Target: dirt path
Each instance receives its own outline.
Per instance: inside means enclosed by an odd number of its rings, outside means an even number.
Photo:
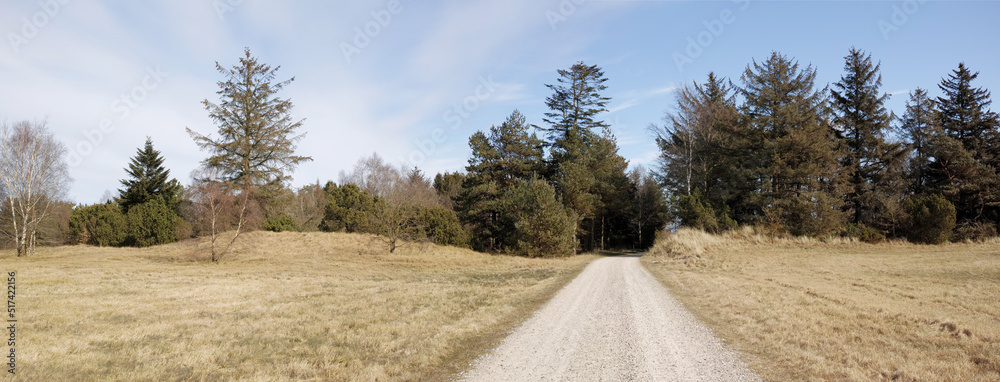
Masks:
[[[581,274],[492,351],[477,361],[471,370],[462,375],[463,380],[472,381],[750,381],[759,380],[699,322],[669,295],[668,291],[643,268],[637,255],[598,259],[587,267]]]

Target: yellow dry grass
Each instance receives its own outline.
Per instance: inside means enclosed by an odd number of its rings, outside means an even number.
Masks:
[[[145,249],[114,249],[79,246],[41,249],[33,258],[14,258],[10,252],[0,253],[0,271],[17,270],[18,306],[17,380],[34,381],[81,380],[109,381],[230,380],[270,381],[281,380],[416,380],[445,378],[466,367],[473,357],[485,351],[580,271],[594,256],[579,256],[567,259],[532,259],[486,255],[466,250],[422,244],[406,245],[390,255],[374,236],[316,233],[260,233],[252,233],[222,264],[209,264],[200,240]]]
[[[642,261],[688,307],[720,336],[737,349],[763,378],[776,381],[797,380],[1000,381],[1000,244],[952,244],[940,246],[922,246],[899,243],[872,245],[839,240],[825,242],[807,239],[772,239],[747,230],[716,237],[698,231],[683,230],[665,239]]]

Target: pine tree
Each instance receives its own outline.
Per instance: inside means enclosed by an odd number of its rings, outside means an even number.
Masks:
[[[470,145],[473,150],[473,155],[470,159],[467,169],[470,175],[475,174],[486,179],[497,182],[500,188],[507,189],[519,181],[532,179],[540,175],[544,168],[542,142],[534,133],[530,132],[531,126],[527,124],[526,119],[519,111],[515,110],[501,125],[491,127],[489,136],[479,132],[470,139]]]
[[[500,202],[503,217],[513,229],[505,238],[505,249],[519,255],[531,257],[559,257],[572,255],[576,246],[575,237],[575,218],[572,211],[567,209],[558,201],[554,188],[544,180],[536,179],[528,181],[519,181],[503,194]]]
[[[126,214],[131,207],[157,199],[161,200],[170,210],[177,212],[179,201],[178,194],[181,187],[178,181],[169,177],[170,171],[163,166],[164,159],[158,151],[154,149],[151,138],[147,137],[144,147],[137,150],[136,155],[132,158],[126,171],[131,178],[120,180],[124,188],[119,191],[118,203]]]
[[[972,73],[963,63],[939,85],[945,96],[938,98],[937,122],[940,129],[933,140],[933,161],[929,167],[933,192],[943,194],[957,209],[957,219],[960,224],[995,223],[1000,215],[1000,179],[997,172],[1000,128],[997,115],[989,110],[990,94],[986,89],[972,87],[971,82],[977,78],[978,73]]]
[[[591,171],[595,180],[591,193],[596,196],[595,207],[595,216],[589,220],[586,232],[588,239],[587,249],[603,249],[631,245],[629,225],[629,205],[634,197],[635,187],[629,180],[627,173],[628,161],[618,153],[619,149],[616,138],[609,129],[604,129],[601,136],[597,137],[594,143],[589,149],[589,156],[592,162]]]
[[[216,63],[217,70],[225,76],[227,80],[218,82],[221,104],[215,104],[206,99],[202,103],[218,127],[219,139],[213,139],[187,128],[188,132],[201,149],[209,151],[212,155],[202,162],[205,166],[220,170],[227,181],[245,189],[278,184],[289,179],[289,173],[300,163],[313,160],[311,158],[295,155],[296,143],[304,138],[305,134],[296,135],[303,121],[294,121],[290,113],[293,105],[289,99],[279,98],[277,94],[295,78],[275,83],[276,73],[280,68],[261,63],[246,48],[245,55],[233,68],[227,69]]]
[[[837,142],[828,120],[825,91],[815,91],[814,86],[816,71],[810,66],[800,71],[799,64],[776,52],[766,62],[749,65],[742,76],[743,87],[739,91],[745,101],[741,111],[747,118],[750,140],[749,148],[760,155],[761,164],[750,162],[749,166],[761,166],[756,170],[763,203],[757,207],[770,222],[792,234],[820,236],[833,233],[843,225],[838,183],[840,170],[837,160]]]
[[[988,109],[991,103],[990,92],[982,88],[973,88],[971,82],[977,78],[979,73],[972,73],[962,62],[958,67],[947,79],[943,79],[939,87],[945,95],[938,98],[938,124],[947,135],[960,141],[963,147],[971,153],[975,159],[990,165],[996,160],[998,145],[994,143],[997,139],[998,125],[998,115]]]
[[[610,204],[603,198],[608,196],[608,185],[623,184],[626,177],[622,163],[627,163],[617,153],[617,145],[607,123],[597,117],[607,111],[606,106],[611,99],[600,94],[607,89],[604,73],[599,67],[578,62],[568,70],[559,70],[558,83],[547,85],[554,93],[545,100],[549,109],[544,120],[549,126],[540,129],[547,132],[546,141],[549,151],[547,177],[554,186],[564,205],[574,211],[577,218],[578,236],[586,251],[605,244],[608,216],[602,214]]]
[[[546,99],[546,106],[551,110],[545,114],[543,121],[551,126],[539,128],[547,133],[547,142],[557,151],[563,151],[572,156],[573,144],[587,140],[594,132],[609,127],[604,121],[596,119],[597,115],[607,111],[606,106],[610,99],[599,94],[608,88],[605,84],[607,80],[602,70],[597,65],[587,65],[579,61],[568,70],[558,70],[558,84],[547,84],[546,86],[553,91],[553,95]]]
[[[904,151],[901,145],[888,142],[885,137],[893,118],[884,106],[890,95],[879,92],[882,82],[879,64],[873,64],[870,55],[853,47],[845,60],[845,74],[831,92],[835,112],[834,123],[840,134],[846,150],[841,161],[848,183],[845,209],[851,212],[849,222],[887,230],[893,228],[885,217],[891,211],[897,210],[901,195],[899,191],[902,180],[901,175]]]
[[[491,127],[488,135],[481,131],[474,134],[470,139],[472,154],[466,168],[467,174],[455,206],[461,220],[472,228],[472,244],[475,249],[501,251],[513,229],[509,224],[505,224],[501,219],[502,207],[499,203],[500,198],[512,187],[520,182],[534,179],[540,175],[544,168],[542,143],[534,133],[530,133],[530,127],[521,113],[515,110],[501,125]]]
[[[900,133],[910,150],[905,175],[908,193],[915,195],[924,195],[928,193],[929,179],[929,168],[932,156],[931,143],[936,128],[936,104],[934,100],[929,98],[926,90],[919,88],[910,93],[910,98],[906,104],[906,111],[901,119],[901,123],[899,127]]]
[[[313,158],[295,155],[296,143],[304,138],[304,134],[295,135],[302,124],[302,120],[294,121],[291,115],[292,101],[280,98],[276,95],[295,78],[275,83],[276,73],[280,68],[261,63],[246,48],[239,64],[228,70],[216,61],[216,68],[226,79],[217,83],[221,102],[217,104],[206,99],[202,103],[218,128],[219,137],[215,139],[188,128],[186,130],[200,148],[210,152],[210,156],[202,162],[207,172],[216,174],[222,179],[207,179],[208,182],[219,181],[239,191],[239,203],[234,237],[221,252],[217,254],[213,239],[212,260],[217,261],[233,244],[249,221],[251,206],[259,198],[266,199],[278,192],[297,165]]]

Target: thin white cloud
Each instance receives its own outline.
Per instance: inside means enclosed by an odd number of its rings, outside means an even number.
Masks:
[[[630,99],[616,106],[614,106],[608,109],[608,113],[610,114],[630,108],[637,105],[641,103],[641,99]]]
[[[679,89],[679,85],[671,85],[667,86],[658,88],[650,90],[646,93],[649,97],[651,97],[664,94],[668,94],[674,92]]]
[[[621,97],[627,99],[627,100],[608,109],[609,114],[618,112],[636,106],[649,99],[674,92],[679,88],[677,85],[672,85],[641,91],[632,91],[624,93]]]
[[[526,100],[532,96],[527,91],[527,85],[514,83],[497,83],[495,86],[497,91],[489,97],[489,101],[494,102],[514,102]]]

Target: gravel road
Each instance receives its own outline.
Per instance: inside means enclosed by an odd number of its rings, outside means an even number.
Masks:
[[[619,256],[596,260],[540,310],[519,327],[495,349],[475,362],[471,370],[460,376],[465,381],[755,381],[759,379],[701,323],[682,307],[654,277],[640,265],[639,256]]]

